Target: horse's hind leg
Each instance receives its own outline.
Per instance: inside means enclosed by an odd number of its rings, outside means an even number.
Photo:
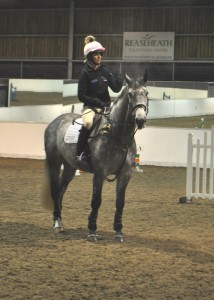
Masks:
[[[58,184],[58,189],[57,196],[54,201],[55,204],[53,216],[54,220],[54,229],[61,231],[63,230],[63,225],[61,220],[62,202],[64,194],[65,193],[70,182],[73,178],[76,170],[72,167],[66,162],[64,160],[63,165],[63,169],[60,176]]]
[[[50,181],[50,188],[51,196],[53,200],[54,208],[53,215],[54,225],[54,229],[57,228],[61,228],[61,210],[60,191],[60,186],[59,182],[60,174],[61,162],[52,160],[53,161],[48,160],[47,162],[49,175]]]
[[[66,191],[69,184],[73,178],[75,174],[76,169],[74,168],[65,161],[63,163],[63,169],[62,173],[60,177],[60,184],[59,188],[60,192],[59,199],[61,207],[62,210],[62,201],[64,194]]]

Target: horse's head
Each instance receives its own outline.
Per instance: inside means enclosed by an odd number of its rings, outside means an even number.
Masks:
[[[142,129],[145,125],[146,119],[147,119],[148,109],[148,96],[147,98],[148,93],[145,84],[147,81],[147,72],[145,72],[143,77],[139,78],[135,80],[131,78],[126,74],[125,75],[125,80],[127,84],[129,107],[131,111],[133,116],[135,119],[136,125],[138,129]]]

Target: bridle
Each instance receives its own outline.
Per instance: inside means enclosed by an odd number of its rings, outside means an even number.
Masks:
[[[137,109],[143,108],[146,114],[147,115],[149,111],[149,101],[148,96],[147,98],[148,93],[145,87],[143,87],[144,89],[144,93],[146,93],[147,102],[145,106],[145,104],[136,104],[134,107],[130,108],[129,106],[129,110],[131,110],[132,115]],[[128,93],[129,101],[129,105],[130,106],[132,101],[131,101],[130,97],[131,98],[129,94]]]
[[[148,97],[147,100],[147,105],[142,104],[138,104],[134,106],[131,110],[132,113],[134,113],[137,109],[142,108],[143,108],[146,113],[147,116],[148,112]]]

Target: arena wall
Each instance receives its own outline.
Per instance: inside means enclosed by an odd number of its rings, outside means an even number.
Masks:
[[[137,150],[140,155],[140,164],[145,165],[152,165],[186,167],[187,161],[187,138],[189,133],[192,132],[196,138],[202,137],[204,130],[202,129],[186,129],[166,128],[148,127],[136,133]],[[44,131],[48,124],[44,123],[4,122],[0,122],[0,135],[1,139],[0,148],[0,157],[22,158],[39,159],[45,159],[44,144]]]
[[[202,99],[192,100],[188,99],[178,100],[164,100],[158,101],[154,100],[150,100],[149,107],[149,112],[148,119],[170,118],[173,117],[182,117],[214,114],[214,98],[208,98],[206,99]],[[50,105],[20,106],[13,106],[5,108],[5,107],[0,108],[0,121],[25,122],[51,122],[54,118],[63,113],[72,111],[76,113],[81,113],[82,107],[82,103],[72,105],[64,105],[60,104]]]
[[[16,92],[37,92],[35,93],[46,92],[52,93],[54,92],[61,93],[62,97],[77,96],[77,83],[70,80],[58,80],[36,79],[9,79],[9,104],[11,101],[10,97],[11,93],[11,85],[16,88]],[[195,88],[190,88],[190,85],[194,86],[195,82],[188,82],[186,83],[180,82],[181,88],[172,87],[168,86],[162,82],[148,82],[147,86],[149,93],[149,99],[164,100],[168,99],[172,100],[185,99],[203,99],[207,97],[208,93],[207,87],[203,89]],[[109,87],[109,92],[111,97],[116,97],[119,93],[114,93]],[[178,82],[174,82],[175,85]],[[189,87],[184,87],[187,86],[189,85]]]
[[[28,105],[20,106],[0,107],[0,135],[1,139],[0,146],[0,156],[5,157],[16,157],[38,159],[44,159],[45,155],[44,150],[44,131],[48,123],[61,114],[70,112],[81,113],[83,103],[65,105],[61,104],[49,105]],[[143,130],[137,132],[136,136],[137,146],[141,164],[172,166],[186,166],[187,146],[187,137],[189,132],[194,132],[195,137],[200,136],[204,129],[185,129],[148,127]],[[173,95],[177,94],[182,98],[185,94],[185,89],[181,96],[181,89],[169,89],[157,87],[152,87],[150,95],[152,95],[149,104],[149,113],[148,118],[153,119],[202,115],[214,114],[214,98],[207,98],[207,91],[202,90],[197,93],[194,90],[191,95],[193,98],[197,95],[199,99],[180,99],[176,100],[170,99],[161,99],[163,92]],[[65,97],[76,96],[76,85],[72,84],[73,89],[68,88],[69,84],[65,84],[65,91],[61,82],[57,87],[52,85],[41,86],[38,80],[34,85],[24,86],[30,91],[39,92],[43,91],[48,87],[47,91],[53,90],[57,91],[61,90]],[[18,86],[21,81],[18,80],[13,82]],[[112,98],[118,95],[111,92]]]

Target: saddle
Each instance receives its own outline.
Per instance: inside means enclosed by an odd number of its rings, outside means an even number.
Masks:
[[[101,134],[109,134],[111,131],[111,125],[107,119],[106,118],[106,117],[98,113],[96,113],[93,122],[93,124],[90,130],[89,131],[89,136],[87,140],[86,149],[86,153],[90,154],[89,151],[89,145],[91,140],[97,136]]]
[[[94,118],[92,127],[90,131],[89,140],[88,138],[88,143],[96,136],[100,134],[106,134],[110,133],[111,129],[111,125],[104,115],[103,115],[96,113]]]
[[[85,148],[83,152],[80,156],[77,164],[79,169],[80,169],[87,172],[93,173],[93,169],[91,163],[91,155],[89,145],[91,140],[97,136],[101,134],[107,134],[111,132],[111,125],[108,121],[105,116],[98,113],[96,113],[94,118],[92,127],[89,132],[89,136],[86,142]]]

